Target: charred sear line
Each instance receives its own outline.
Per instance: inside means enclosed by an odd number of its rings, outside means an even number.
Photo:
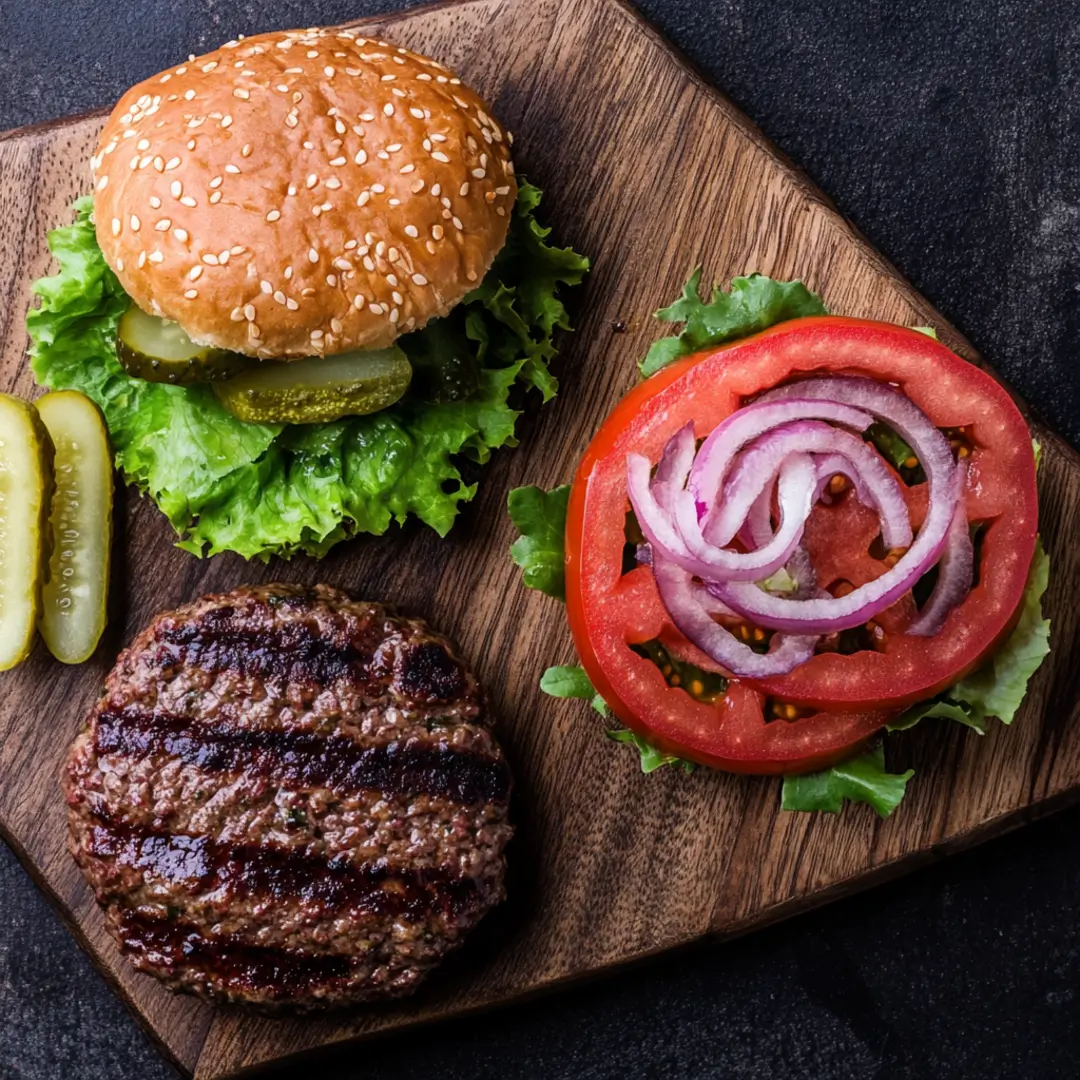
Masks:
[[[200,928],[184,922],[153,918],[128,910],[119,916],[119,929],[126,953],[154,967],[172,970],[197,969],[218,980],[224,992],[239,994],[257,992],[278,1001],[310,996],[320,988],[335,989],[345,984],[361,959],[334,953],[314,954],[282,948],[255,946],[230,935],[206,937]]]
[[[299,685],[328,686],[346,677],[364,684],[371,681],[370,658],[362,656],[350,641],[324,636],[314,627],[302,621],[283,622],[272,629],[237,626],[231,620],[232,608],[219,608],[205,612],[199,619],[173,626],[164,626],[158,635],[161,648],[158,660],[163,668],[190,666],[209,673],[235,672],[243,676],[280,680]]]
[[[89,834],[89,853],[98,858],[106,858],[160,880],[205,892],[219,890],[227,901],[271,897],[279,901],[293,899],[318,908],[322,915],[345,911],[405,918],[416,922],[436,915],[448,918],[477,915],[487,900],[477,881],[445,868],[391,868],[380,862],[357,865],[346,860],[330,860],[298,850],[266,845],[232,845],[216,842],[212,837],[172,834],[111,820],[107,815],[99,815]]]
[[[404,698],[420,704],[430,704],[452,701],[463,696],[468,688],[466,679],[460,664],[438,642],[424,642],[417,644],[405,645],[399,650],[394,679],[394,689]]]
[[[118,754],[134,758],[164,754],[207,772],[244,772],[264,777],[291,789],[325,787],[341,795],[375,789],[389,795],[446,797],[466,805],[508,802],[512,782],[506,760],[438,745],[406,746],[396,743],[364,748],[345,735],[320,736],[312,733],[278,729],[245,729],[194,722],[182,717],[148,713],[135,705],[119,711],[105,710],[98,718],[94,744],[99,755]]]

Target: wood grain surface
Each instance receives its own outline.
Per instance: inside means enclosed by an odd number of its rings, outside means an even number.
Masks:
[[[111,629],[91,663],[64,669],[39,648],[24,667],[0,677],[0,828],[123,998],[182,1071],[210,1080],[326,1045],[506,1001],[703,937],[745,932],[997,833],[1070,800],[1080,789],[1080,726],[1076,723],[1079,671],[1074,659],[1080,563],[1072,535],[1080,500],[1078,457],[1060,440],[1040,428],[1042,532],[1054,565],[1047,607],[1054,648],[1012,729],[994,728],[983,738],[949,725],[924,725],[900,741],[902,762],[918,770],[902,808],[884,824],[865,806],[835,816],[782,814],[777,781],[665,770],[643,777],[632,754],[603,739],[601,721],[578,703],[558,703],[539,694],[536,678],[547,665],[574,659],[558,604],[523,588],[507,556],[506,492],[517,484],[566,482],[597,424],[636,379],[635,362],[661,332],[648,313],[675,295],[696,263],[718,279],[753,270],[806,280],[835,312],[938,327],[946,343],[973,360],[973,351],[829,205],[828,201],[620,0],[471,0],[366,22],[363,27],[444,60],[490,98],[499,117],[515,131],[517,163],[545,190],[543,213],[560,238],[593,257],[595,270],[575,301],[577,332],[562,342],[560,397],[550,406],[525,410],[518,449],[498,453],[448,541],[415,526],[343,545],[325,560],[249,564],[229,555],[202,562],[174,548],[170,528],[152,504],[129,492],[120,497]],[[266,1019],[172,995],[122,960],[67,850],[59,762],[117,653],[155,613],[208,592],[269,579],[337,584],[423,615],[457,639],[489,688],[518,782],[507,902],[411,1001],[316,1019]],[[24,320],[32,280],[50,270],[44,233],[71,218],[70,201],[88,188],[88,157],[102,119],[97,115],[0,137],[0,388],[31,397],[38,393],[27,368]]]

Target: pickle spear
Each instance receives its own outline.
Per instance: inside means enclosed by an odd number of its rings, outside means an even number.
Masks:
[[[104,421],[93,401],[74,390],[47,394],[35,404],[53,443],[55,484],[50,515],[51,554],[43,587],[39,631],[55,658],[66,664],[80,664],[92,655],[105,628],[112,529],[113,485],[112,456]]]
[[[9,395],[0,393],[0,672],[14,667],[28,656],[32,650],[40,601],[49,500],[52,481],[51,466],[52,448],[48,433],[33,406]]]
[[[253,423],[326,423],[344,416],[372,413],[388,407],[401,398],[409,386],[412,370],[405,354],[398,346],[381,350],[367,351],[358,350],[327,357],[313,357],[299,361],[267,363],[228,380],[213,383],[214,392],[227,410],[240,420]]]
[[[255,362],[250,358],[234,352],[195,344],[179,324],[144,312],[133,303],[120,319],[117,328],[117,354],[121,364],[130,375],[148,381],[184,385],[232,377]]]

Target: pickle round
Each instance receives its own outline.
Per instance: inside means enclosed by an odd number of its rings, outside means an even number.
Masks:
[[[285,423],[302,424],[331,422],[344,416],[370,414],[389,407],[404,395],[411,381],[412,369],[404,352],[396,346],[381,350],[357,350],[332,356],[307,358],[299,361],[266,363],[231,379],[213,384],[214,393],[229,412],[242,421],[253,423]]]
[[[148,381],[184,385],[230,378],[255,363],[253,359],[234,352],[195,344],[178,323],[148,314],[133,303],[120,318],[117,329],[117,357],[129,375]]]
[[[28,657],[33,647],[41,596],[41,586],[47,554],[47,517],[52,485],[52,445],[47,431],[33,405],[0,392],[0,671],[9,670]]]
[[[53,472],[55,479],[49,518],[50,554],[42,591],[39,631],[54,658],[66,664],[80,664],[93,654],[105,628],[111,551],[114,479],[111,452],[105,422],[93,401],[76,391],[63,391],[46,394],[35,404],[54,446]]]

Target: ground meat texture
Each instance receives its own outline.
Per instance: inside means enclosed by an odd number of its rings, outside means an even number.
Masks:
[[[69,754],[64,777],[72,852],[107,915],[108,926],[133,964],[176,989],[268,1009],[329,1007],[408,992],[503,896],[511,775],[487,724],[482,691],[449,642],[419,621],[326,587],[267,585],[211,596],[157,618],[121,656]]]

